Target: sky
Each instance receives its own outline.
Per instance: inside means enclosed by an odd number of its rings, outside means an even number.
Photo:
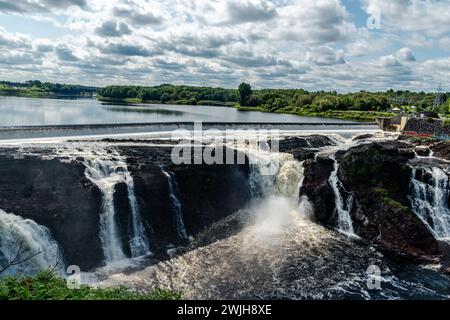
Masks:
[[[303,88],[309,90],[332,90],[347,92],[363,90],[376,91],[389,89],[435,91],[440,83],[446,92],[450,90],[450,0],[159,0],[0,0],[0,80],[21,81],[32,79],[55,82],[102,86],[113,84],[156,85],[163,83],[216,86],[234,88],[244,80],[256,88]]]

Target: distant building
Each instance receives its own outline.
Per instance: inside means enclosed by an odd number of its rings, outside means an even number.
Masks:
[[[424,118],[440,119],[439,114],[437,112],[433,112],[426,111],[422,112],[417,112],[412,115],[415,118],[426,119]]]
[[[391,112],[396,113],[400,113],[401,111],[401,109],[397,107],[396,107],[392,109],[391,108]]]

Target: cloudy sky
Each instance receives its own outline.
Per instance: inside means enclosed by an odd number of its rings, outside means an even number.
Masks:
[[[0,0],[0,79],[18,81],[33,79],[90,85],[126,84],[151,85],[166,83],[236,87],[240,81],[248,81],[255,87],[300,88],[344,91],[367,90],[375,91],[389,88],[433,91],[440,84],[450,92],[450,0],[118,0]]]

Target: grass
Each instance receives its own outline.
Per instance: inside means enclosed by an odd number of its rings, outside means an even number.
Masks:
[[[49,271],[39,273],[36,277],[26,277],[22,278],[12,277],[5,277],[0,279],[0,300],[178,300],[182,299],[181,293],[158,289],[149,294],[140,294],[123,287],[119,287],[108,289],[98,289],[84,285],[77,289],[69,289],[65,280],[55,275]]]
[[[3,85],[1,86],[0,87],[0,96],[15,96],[19,97],[38,98],[47,98],[52,97],[55,95],[47,91],[44,91],[40,89],[34,87],[25,89],[26,88],[19,88],[17,89]]]
[[[289,106],[275,111],[277,113],[291,114],[308,117],[333,118],[338,119],[359,121],[366,122],[373,122],[379,117],[391,117],[395,114],[385,112],[371,111],[352,111],[332,110],[321,112],[314,111],[310,109],[302,109],[295,107]],[[237,104],[236,108],[241,111],[249,111],[272,112],[274,111],[268,110],[261,106],[255,107],[244,107]]]

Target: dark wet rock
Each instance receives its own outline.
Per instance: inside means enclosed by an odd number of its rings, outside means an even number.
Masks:
[[[72,161],[68,157],[51,159],[42,156],[55,156],[56,151],[37,148],[30,149],[5,148],[0,150],[0,208],[6,211],[35,221],[39,224],[49,228],[53,237],[62,247],[67,264],[80,266],[82,270],[90,270],[103,264],[104,257],[99,234],[99,224],[102,202],[101,192],[85,175],[85,168],[82,157],[75,157]],[[231,214],[245,206],[251,197],[248,181],[249,170],[248,161],[240,165],[202,165],[189,164],[177,166],[172,163],[171,154],[172,147],[160,146],[120,146],[107,147],[106,153],[113,154],[112,147],[125,157],[130,173],[134,179],[135,193],[146,233],[150,240],[151,249],[159,259],[167,258],[167,248],[186,244],[186,239],[180,239],[176,226],[174,209],[170,203],[168,178],[162,173],[161,168],[173,173],[178,189],[183,218],[188,234],[194,236],[213,223]],[[130,258],[130,242],[132,235],[132,215],[127,184],[120,183],[115,186],[114,199],[117,226],[119,230],[123,251]]]
[[[169,197],[169,186],[167,178],[162,172],[162,168],[166,171],[172,173],[177,186],[177,192],[182,208],[183,220],[188,234],[194,236],[212,224],[245,207],[251,196],[248,182],[249,168],[247,164],[220,165],[190,164],[176,165],[171,162],[171,147],[161,147],[119,146],[119,150],[126,157],[130,172],[134,180],[136,195],[141,213],[157,254],[164,256],[167,247],[171,244],[184,244],[187,239],[180,239],[177,233],[175,219],[175,212]],[[121,223],[126,224],[125,220]]]
[[[351,148],[340,160],[339,178],[349,192],[353,193],[355,199],[353,209],[351,213],[354,224],[355,232],[360,236],[381,245],[385,250],[396,258],[404,258],[412,261],[423,262],[429,262],[436,261],[440,258],[441,252],[437,243],[432,234],[422,221],[411,211],[410,203],[408,198],[411,169],[406,163],[415,156],[410,145],[395,141],[380,143],[374,143]]]
[[[450,275],[450,243],[446,241],[439,241],[440,250],[441,250],[443,254],[443,258],[441,259],[442,269],[447,273]]]
[[[372,138],[376,135],[373,134],[363,134],[365,135],[360,135],[355,137],[354,139],[353,137],[353,141],[364,140]]]
[[[429,147],[425,146],[419,146],[415,148],[417,155],[423,157],[429,157],[431,155],[431,151]]]
[[[403,142],[389,141],[390,142],[364,144],[352,148],[335,156],[340,162],[338,175],[346,190],[353,194],[354,200],[351,216],[356,234],[381,246],[392,258],[418,262],[437,262],[442,255],[436,240],[425,225],[411,210],[408,197],[411,172],[407,162],[415,156],[412,146]],[[334,214],[334,194],[328,181],[329,176],[333,169],[333,160],[320,158],[315,161],[308,161],[305,165],[305,179],[302,193],[307,195],[314,207],[316,219],[328,226],[333,227],[335,219]]]
[[[67,264],[75,264],[86,270],[96,267],[103,258],[99,237],[99,213],[101,205],[101,194],[97,187],[90,182],[84,175],[85,168],[82,164],[74,162],[70,163],[63,163],[58,160],[43,160],[37,157],[26,157],[22,159],[14,159],[9,156],[0,156],[0,208],[7,212],[13,213],[27,219],[31,219],[49,228],[53,237],[62,247]],[[0,153],[9,153],[6,149]]]
[[[433,152],[434,152],[434,156],[442,159],[450,161],[450,141],[446,141],[444,142],[440,142],[435,144],[430,147]]]
[[[311,136],[287,138],[279,141],[279,148],[280,152],[292,154],[296,160],[301,161],[314,158],[315,154],[316,154],[318,149],[323,147],[330,146],[336,144],[329,137],[316,135],[311,135]]]
[[[334,195],[328,181],[331,173],[333,170],[334,162],[332,159],[319,157],[315,160],[307,160],[304,164],[304,181],[300,193],[307,196],[312,203],[316,219],[324,224],[329,226],[333,225],[334,199]]]

